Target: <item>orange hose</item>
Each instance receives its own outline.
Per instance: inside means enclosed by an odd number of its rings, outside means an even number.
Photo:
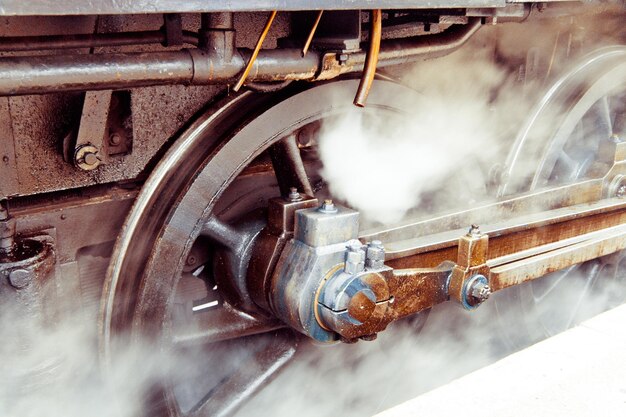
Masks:
[[[382,11],[379,9],[372,11],[369,49],[368,50],[360,83],[353,103],[359,107],[364,107],[375,76],[382,35]]]
[[[270,29],[274,19],[278,11],[272,11],[260,36],[253,52],[244,71],[236,84],[232,89],[236,92],[242,87],[251,70],[254,63],[258,55],[264,41]]]
[[[306,41],[301,53],[302,57],[305,57],[307,53],[312,41],[317,28],[321,19],[324,10],[320,10],[314,23]]]

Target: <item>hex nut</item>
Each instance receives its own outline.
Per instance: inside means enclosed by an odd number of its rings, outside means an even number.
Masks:
[[[75,152],[74,157],[74,162],[76,166],[83,170],[92,170],[97,168],[101,163],[101,159],[98,155],[98,148],[90,144],[80,146]]]
[[[368,244],[366,258],[366,267],[372,269],[378,269],[384,267],[385,253],[384,248],[381,241],[375,240]]]

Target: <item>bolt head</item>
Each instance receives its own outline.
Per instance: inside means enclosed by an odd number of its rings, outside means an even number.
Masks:
[[[117,146],[121,144],[122,140],[122,138],[120,134],[118,133],[112,133],[109,137],[109,143],[114,146]]]
[[[288,200],[292,202],[296,202],[301,200],[303,199],[302,195],[298,192],[297,188],[291,186],[290,191],[288,196]]]
[[[481,282],[476,283],[471,289],[471,296],[482,302],[488,299],[491,293],[491,291],[489,285]]]
[[[25,269],[15,269],[9,273],[9,283],[15,288],[20,289],[24,288],[30,284],[32,276],[31,272]]]
[[[101,161],[100,157],[97,155],[99,151],[96,147],[90,144],[80,146],[75,152],[74,157],[75,164],[81,169],[86,170],[91,170],[96,169],[100,165]]]
[[[84,162],[88,165],[93,165],[98,163],[99,161],[99,160],[95,154],[91,153],[86,153],[84,157]]]
[[[477,224],[472,224],[469,229],[468,234],[470,236],[479,236],[481,235],[480,228]]]
[[[334,204],[332,199],[325,199],[323,203],[319,210],[319,211],[323,213],[330,214],[336,213],[339,211],[338,210]]]

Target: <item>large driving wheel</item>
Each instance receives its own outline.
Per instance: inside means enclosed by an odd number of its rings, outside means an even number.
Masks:
[[[245,278],[247,264],[257,237],[264,226],[268,199],[286,194],[292,186],[304,193],[324,198],[326,191],[318,173],[319,167],[315,149],[315,133],[321,121],[354,110],[350,98],[359,83],[354,80],[344,80],[313,87],[297,85],[269,95],[247,92],[226,100],[204,114],[183,133],[152,173],[137,199],[115,247],[105,288],[102,315],[102,347],[108,361],[115,361],[116,346],[148,340],[159,349],[197,358],[192,370],[166,380],[150,397],[150,416],[228,416],[277,372],[295,354],[298,337],[252,301]],[[391,82],[377,80],[372,89],[364,115],[374,118],[388,118],[406,111],[405,103],[416,100],[416,92]]]
[[[503,195],[537,190],[604,176],[614,157],[613,144],[626,139],[626,47],[610,47],[586,56],[562,76],[542,98],[519,133],[506,162],[506,177],[499,191]],[[502,328],[509,342],[516,345],[551,336],[564,330],[608,308],[626,301],[624,260],[624,253],[619,253],[559,271],[517,287],[507,290],[507,296],[500,297],[497,306],[503,318]],[[523,319],[515,327],[513,315]]]

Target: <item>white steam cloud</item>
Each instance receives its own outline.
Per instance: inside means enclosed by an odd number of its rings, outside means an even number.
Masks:
[[[486,52],[469,52],[461,51],[440,61],[422,63],[411,73],[405,76],[405,83],[420,92],[418,101],[408,104],[408,114],[394,119],[378,117],[365,109],[354,108],[347,115],[322,126],[319,142],[320,155],[324,165],[322,174],[332,194],[358,210],[366,219],[390,225],[400,220],[414,207],[427,203],[432,211],[449,206],[438,200],[432,208],[432,192],[445,188],[449,199],[457,202],[483,199],[490,161],[497,161],[503,144],[503,135],[510,132],[503,123],[509,124],[509,120],[502,120],[492,109],[496,107],[501,111],[511,106],[513,97],[503,93],[495,103],[492,96],[507,83],[508,73],[493,64]]]
[[[175,358],[164,357],[147,346],[128,348],[117,354],[112,368],[104,370],[98,352],[96,326],[93,314],[84,315],[78,311],[57,321],[38,322],[31,317],[21,315],[7,305],[0,307],[0,358],[0,415],[4,417],[132,417],[141,416],[144,398],[151,385],[175,369]]]

